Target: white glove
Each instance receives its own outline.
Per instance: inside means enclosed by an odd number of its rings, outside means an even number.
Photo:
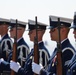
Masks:
[[[19,63],[17,61],[17,63],[13,61],[10,62],[10,67],[13,71],[18,72],[19,68],[21,67]]]
[[[5,61],[4,60],[2,57],[0,60],[0,65],[1,63],[1,62]]]
[[[40,64],[41,65],[39,65],[34,62],[32,64],[32,71],[37,74],[39,74],[41,69],[44,67]]]

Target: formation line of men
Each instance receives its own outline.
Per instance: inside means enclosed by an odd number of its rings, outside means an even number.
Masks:
[[[1,37],[0,42],[0,75],[11,75],[11,70],[13,70],[16,74],[17,75],[34,75],[35,72],[38,75],[57,75],[57,68],[56,70],[57,62],[57,55],[58,47],[55,48],[51,56],[50,55],[49,50],[51,49],[47,49],[45,45],[44,44],[43,40],[43,36],[45,33],[46,29],[48,25],[47,25],[43,23],[37,22],[37,30],[38,38],[37,36],[39,51],[39,64],[35,63],[34,60],[34,46],[30,51],[30,48],[28,44],[26,42],[27,38],[25,37],[27,36],[23,37],[23,35],[26,30],[26,26],[28,25],[28,32],[29,30],[28,34],[31,42],[32,41],[34,44],[34,38],[36,35],[36,22],[32,20],[28,20],[28,24],[27,22],[23,22],[18,20],[17,23],[15,19],[8,19],[0,18],[0,33]],[[47,29],[51,30],[49,32],[51,40],[56,42],[57,44],[59,41],[58,24],[60,24],[60,41],[61,45],[62,59],[62,75],[75,75],[76,73],[76,51],[70,42],[68,36],[70,29],[73,28],[74,30],[73,32],[75,40],[76,38],[76,13],[75,11],[73,20],[68,18],[56,16],[50,15],[49,17],[50,21],[49,28]],[[16,36],[17,38],[16,37],[17,41],[17,55],[16,53],[17,62],[12,60],[13,50],[13,42],[14,44],[13,40]],[[58,22],[58,18],[60,19],[60,23]],[[8,33],[8,31],[10,33],[10,37]],[[17,29],[16,27],[16,23],[17,25]],[[48,35],[47,38],[48,40]],[[23,39],[25,38],[25,40]]]

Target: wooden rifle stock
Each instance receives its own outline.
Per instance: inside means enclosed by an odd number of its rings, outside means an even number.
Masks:
[[[16,36],[14,38],[13,51],[12,60],[16,62],[17,60],[17,19],[16,21]],[[12,70],[11,71],[11,75],[16,75],[16,72]]]
[[[58,17],[58,29],[59,39],[57,43],[57,49],[58,47],[57,54],[57,63],[56,68],[57,72],[56,70],[57,74],[58,75],[63,75],[62,62],[62,55],[61,44],[60,31],[60,19]]]
[[[15,61],[16,61],[16,57],[17,51],[16,46],[17,48],[17,44],[18,43],[14,42],[13,47],[13,51],[12,60]],[[12,69],[11,71],[11,75],[15,75],[16,74]]]
[[[38,46],[38,42],[37,29],[37,16],[36,19],[36,37],[34,39],[34,62],[38,64],[39,64],[39,51]],[[33,73],[35,74],[33,75],[39,75],[37,74]]]
[[[57,68],[56,66],[57,74],[58,75],[63,75],[62,66],[62,53],[63,52],[59,51],[57,53],[57,66],[56,64]]]
[[[39,64],[39,59],[38,52],[39,54],[38,45],[36,38],[33,40],[35,40],[34,43],[34,62],[38,64]]]

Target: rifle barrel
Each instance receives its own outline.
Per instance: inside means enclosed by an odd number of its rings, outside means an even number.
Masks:
[[[39,54],[38,43],[38,39],[37,26],[37,16],[36,19],[36,36],[34,38],[34,62],[38,64],[39,64]],[[33,73],[35,74],[33,75],[39,75],[37,74]]]

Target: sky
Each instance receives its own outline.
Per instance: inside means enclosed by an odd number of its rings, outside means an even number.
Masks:
[[[0,17],[3,18],[12,19],[10,18],[15,19],[19,19],[17,20],[28,22],[28,18],[29,19],[35,20],[35,16],[37,16],[38,21],[46,24],[49,25],[49,16],[51,15],[65,17],[74,19],[73,18],[74,13],[76,10],[76,0],[0,0]],[[49,33],[49,30],[47,30],[45,34],[43,39],[47,47],[50,52],[50,54],[51,54],[55,47],[55,45],[56,43],[52,41],[51,41]],[[24,36],[25,40],[29,45],[30,47],[31,45],[31,44],[29,40],[28,32],[26,31],[25,30]],[[72,33],[72,31],[71,29],[69,36],[69,38],[72,44],[75,46],[75,42],[73,41],[75,41]]]

